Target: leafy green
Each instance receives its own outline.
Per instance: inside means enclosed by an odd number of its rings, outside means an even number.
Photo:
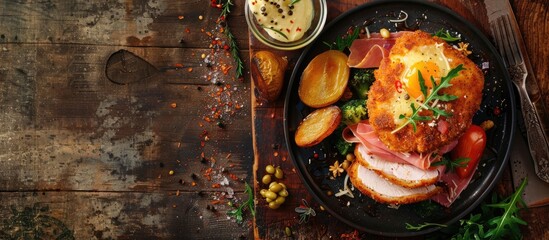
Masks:
[[[456,168],[462,167],[466,167],[467,165],[470,160],[469,158],[458,158],[454,160],[452,160],[446,157],[442,157],[440,161],[432,163],[431,166],[439,166],[443,165],[447,167],[446,168],[445,173],[450,172],[454,172]]]
[[[346,103],[341,107],[342,115],[342,123],[346,124],[347,125],[351,125],[359,123],[359,122],[368,118],[368,112],[366,106],[365,100],[361,99],[353,99],[355,100],[351,100]]]
[[[340,155],[345,156],[353,151],[353,144],[345,141],[345,140],[340,137],[340,138],[337,139],[336,142],[335,146],[338,151]]]
[[[434,117],[442,116],[449,117],[453,115],[447,112],[442,109],[430,104],[434,101],[451,101],[457,99],[457,96],[445,94],[440,96],[438,93],[441,89],[447,88],[451,86],[450,80],[456,77],[460,71],[464,69],[462,63],[455,68],[450,71],[447,76],[441,78],[441,82],[437,85],[433,77],[430,78],[433,87],[431,92],[429,94],[422,75],[418,69],[418,78],[421,90],[424,96],[424,100],[422,104],[421,103],[417,109],[415,103],[411,103],[410,107],[412,108],[412,115],[408,117],[402,114],[399,117],[399,119],[406,119],[407,121],[396,129],[391,132],[396,133],[397,132],[409,124],[413,126],[415,132],[417,127],[416,122],[419,121],[427,121],[433,118],[430,116],[423,116],[418,114],[425,109],[433,112]]]
[[[519,218],[519,211],[523,209],[526,205],[521,197],[528,180],[525,178],[520,185],[512,195],[500,201],[495,193],[489,203],[485,203],[481,205],[480,209],[470,214],[468,218],[463,218],[457,223],[442,229],[435,233],[431,234],[426,238],[433,240],[437,239],[468,240],[472,239],[479,240],[490,239],[488,240],[507,239],[522,239],[519,226],[528,224],[525,221]],[[423,224],[416,226],[406,223],[406,228],[410,230],[419,230],[428,227],[429,223]]]
[[[338,36],[335,41],[335,42],[332,43],[322,42],[326,45],[332,50],[333,49],[341,51],[343,51],[347,48],[349,48],[354,40],[358,38],[360,30],[359,28],[355,27],[352,33],[344,35],[345,36]]]
[[[293,5],[300,1],[301,0],[292,0],[290,4],[291,5]]]
[[[418,231],[423,229],[424,228],[435,226],[438,227],[447,227],[447,225],[442,224],[432,223],[424,222],[423,224],[413,225],[408,223],[404,223],[406,224],[406,229],[409,230],[413,230]]]
[[[248,183],[245,183],[245,195],[247,192],[248,196],[248,199],[242,204],[235,209],[229,211],[228,210],[227,215],[235,218],[238,224],[242,223],[243,219],[243,211],[247,208],[249,209],[252,216],[255,216],[254,203],[254,198],[253,191],[251,187]]]
[[[441,39],[448,42],[453,42],[461,39],[461,37],[459,36],[452,36],[447,29],[445,32],[443,29],[439,29],[438,31],[431,35],[434,36],[438,37]]]
[[[349,80],[349,87],[353,93],[357,98],[363,99],[367,99],[369,89],[375,80],[374,74],[373,73],[374,69],[359,69],[354,71],[353,77]]]

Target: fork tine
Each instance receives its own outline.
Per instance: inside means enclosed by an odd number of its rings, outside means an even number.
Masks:
[[[499,51],[506,65],[509,66],[509,62],[507,58],[505,49],[504,48],[505,43],[504,45],[502,38],[503,40],[505,38],[503,33],[501,32],[500,19],[497,19],[495,24],[492,24],[492,31],[493,31],[495,36],[494,37],[496,41],[497,46],[499,49]]]
[[[515,34],[513,34],[513,32],[511,28],[511,22],[509,16],[510,15],[505,15],[504,21],[507,32],[507,36],[509,36],[509,46],[511,47],[512,55],[514,59],[514,65],[517,65],[523,62],[523,58],[521,52],[520,52],[518,44],[516,40]]]

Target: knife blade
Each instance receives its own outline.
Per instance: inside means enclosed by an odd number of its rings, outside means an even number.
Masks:
[[[510,26],[514,34],[523,57],[526,70],[529,73],[526,80],[526,86],[528,94],[534,105],[535,114],[537,113],[542,126],[545,139],[549,139],[549,122],[547,112],[541,97],[540,90],[534,75],[521,34],[520,30],[509,1],[495,0],[484,0],[487,12],[488,19],[491,24],[506,15],[510,21]],[[519,185],[521,181],[524,177],[528,177],[529,183],[525,191],[525,200],[529,206],[536,206],[549,204],[549,184],[537,176],[540,174],[549,174],[549,173],[535,172],[541,168],[534,166],[534,160],[530,154],[523,154],[529,152],[527,147],[524,146],[524,137],[520,136],[515,138],[515,142],[511,151],[511,163],[513,182],[515,187]],[[532,144],[546,144],[549,148],[549,144],[546,140],[545,142],[529,143]],[[525,134],[525,125],[520,126],[521,133]],[[494,28],[491,35],[495,36]]]

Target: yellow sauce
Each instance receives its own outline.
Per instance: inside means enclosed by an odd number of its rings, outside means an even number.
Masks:
[[[291,42],[301,39],[305,33],[310,27],[314,12],[312,0],[301,0],[292,5],[291,4],[292,0],[248,0],[249,7],[256,20],[271,37],[279,41],[286,42]]]

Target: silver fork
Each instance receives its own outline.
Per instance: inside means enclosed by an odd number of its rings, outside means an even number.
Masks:
[[[511,23],[509,15],[504,15],[491,23],[491,27],[498,47],[510,74],[512,80],[518,89],[521,105],[522,112],[527,132],[527,138],[530,152],[534,161],[534,166],[536,174],[544,181],[549,183],[549,154],[548,139],[546,139],[537,113],[528,95],[525,84],[528,72],[524,62],[524,59],[516,39],[516,36],[511,27]]]

